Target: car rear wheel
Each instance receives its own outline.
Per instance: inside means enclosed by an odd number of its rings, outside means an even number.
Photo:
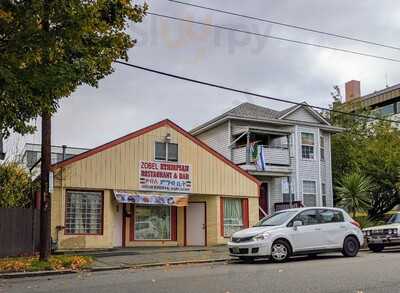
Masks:
[[[289,245],[286,241],[282,240],[278,240],[274,242],[271,248],[271,260],[274,262],[283,262],[287,261],[290,256],[291,252],[290,246]]]
[[[348,236],[344,241],[342,252],[343,255],[347,257],[354,257],[357,255],[360,248],[360,246],[358,240],[353,236]]]
[[[367,246],[369,247],[369,249],[374,252],[379,252],[383,251],[384,247],[384,245],[382,244],[371,244]]]

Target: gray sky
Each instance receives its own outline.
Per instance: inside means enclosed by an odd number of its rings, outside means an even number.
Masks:
[[[398,63],[358,56],[284,42],[211,29],[162,19],[148,15],[143,23],[131,25],[129,32],[138,40],[138,45],[129,51],[130,62],[172,73],[295,101],[306,101],[311,104],[326,106],[331,102],[330,94],[333,85],[339,85],[344,93],[344,82],[353,79],[361,80],[362,94],[385,88],[386,76],[390,85],[400,82],[400,67]],[[98,88],[81,87],[73,95],[62,102],[59,112],[54,116],[52,143],[80,147],[93,147],[163,119],[169,118],[188,130],[244,101],[248,101],[277,109],[281,109],[290,106],[176,80],[125,67],[121,65],[115,65],[115,73],[101,81]],[[309,0],[256,0],[248,1],[208,0],[186,0],[193,3],[317,29],[397,46],[400,27],[400,6],[398,0],[339,0],[331,1]],[[264,33],[395,58],[400,58],[400,51],[376,47],[315,34],[206,11],[176,4],[163,0],[148,0],[150,11]],[[9,151],[26,142],[40,143],[40,132],[24,137],[14,136],[5,143]]]

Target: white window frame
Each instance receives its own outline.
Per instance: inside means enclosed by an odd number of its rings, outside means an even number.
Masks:
[[[316,156],[315,149],[315,133],[309,132],[301,132],[300,135],[301,152],[301,156],[302,160],[315,160]],[[303,146],[312,147],[313,149],[313,157],[311,158],[307,158],[303,157]],[[302,136],[303,138],[303,134],[311,134],[313,137],[313,144],[304,144],[303,141]]]
[[[315,196],[315,200],[316,206],[318,206],[318,202],[317,197],[318,193],[317,184],[317,180],[302,180],[302,192],[303,200],[303,204],[305,203],[304,199],[304,195],[306,194],[307,195],[313,195]],[[304,193],[304,182],[314,182],[315,188],[315,194],[310,193]]]
[[[179,145],[176,143],[168,142],[156,141],[154,144],[154,160],[157,162],[163,162],[178,163],[179,161]],[[165,144],[166,146],[166,158],[165,160],[159,159],[156,158],[156,144],[158,143]],[[173,144],[177,146],[177,158],[176,162],[174,159],[173,161],[169,160],[168,151],[168,146],[169,144]]]
[[[325,161],[325,137],[322,135],[320,135],[320,159],[321,161]]]
[[[284,199],[284,194],[285,194],[289,195],[289,190],[288,191],[288,192],[284,192],[284,187],[286,188],[285,184],[287,187],[291,191],[292,195],[291,197],[289,196],[292,200],[293,201],[295,201],[295,197],[294,184],[292,179],[290,182],[290,189],[289,187],[289,183],[286,177],[283,177],[281,181],[281,187],[282,201],[285,202]]]

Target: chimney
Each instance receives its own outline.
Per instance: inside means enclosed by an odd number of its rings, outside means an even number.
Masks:
[[[352,80],[345,83],[345,101],[348,102],[361,96],[360,83],[361,82],[356,80]]]

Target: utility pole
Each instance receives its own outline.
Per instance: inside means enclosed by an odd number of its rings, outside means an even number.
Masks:
[[[51,226],[51,198],[49,192],[49,178],[51,159],[51,116],[50,112],[44,111],[42,114],[42,132],[41,155],[41,199],[40,222],[40,260],[48,260],[50,252],[50,246],[51,238],[50,234]]]
[[[3,149],[3,139],[1,135],[0,136],[0,160],[4,160],[5,158],[5,153]]]
[[[51,237],[50,233],[51,227],[51,200],[49,192],[49,177],[51,161],[51,112],[47,109],[43,109],[42,114],[42,128],[41,151],[41,199],[40,222],[40,260],[47,261],[50,254],[50,247]],[[44,32],[48,35],[50,30],[49,11],[49,0],[43,0],[43,19],[42,24]],[[49,51],[44,49],[43,62],[44,68],[49,65]]]

